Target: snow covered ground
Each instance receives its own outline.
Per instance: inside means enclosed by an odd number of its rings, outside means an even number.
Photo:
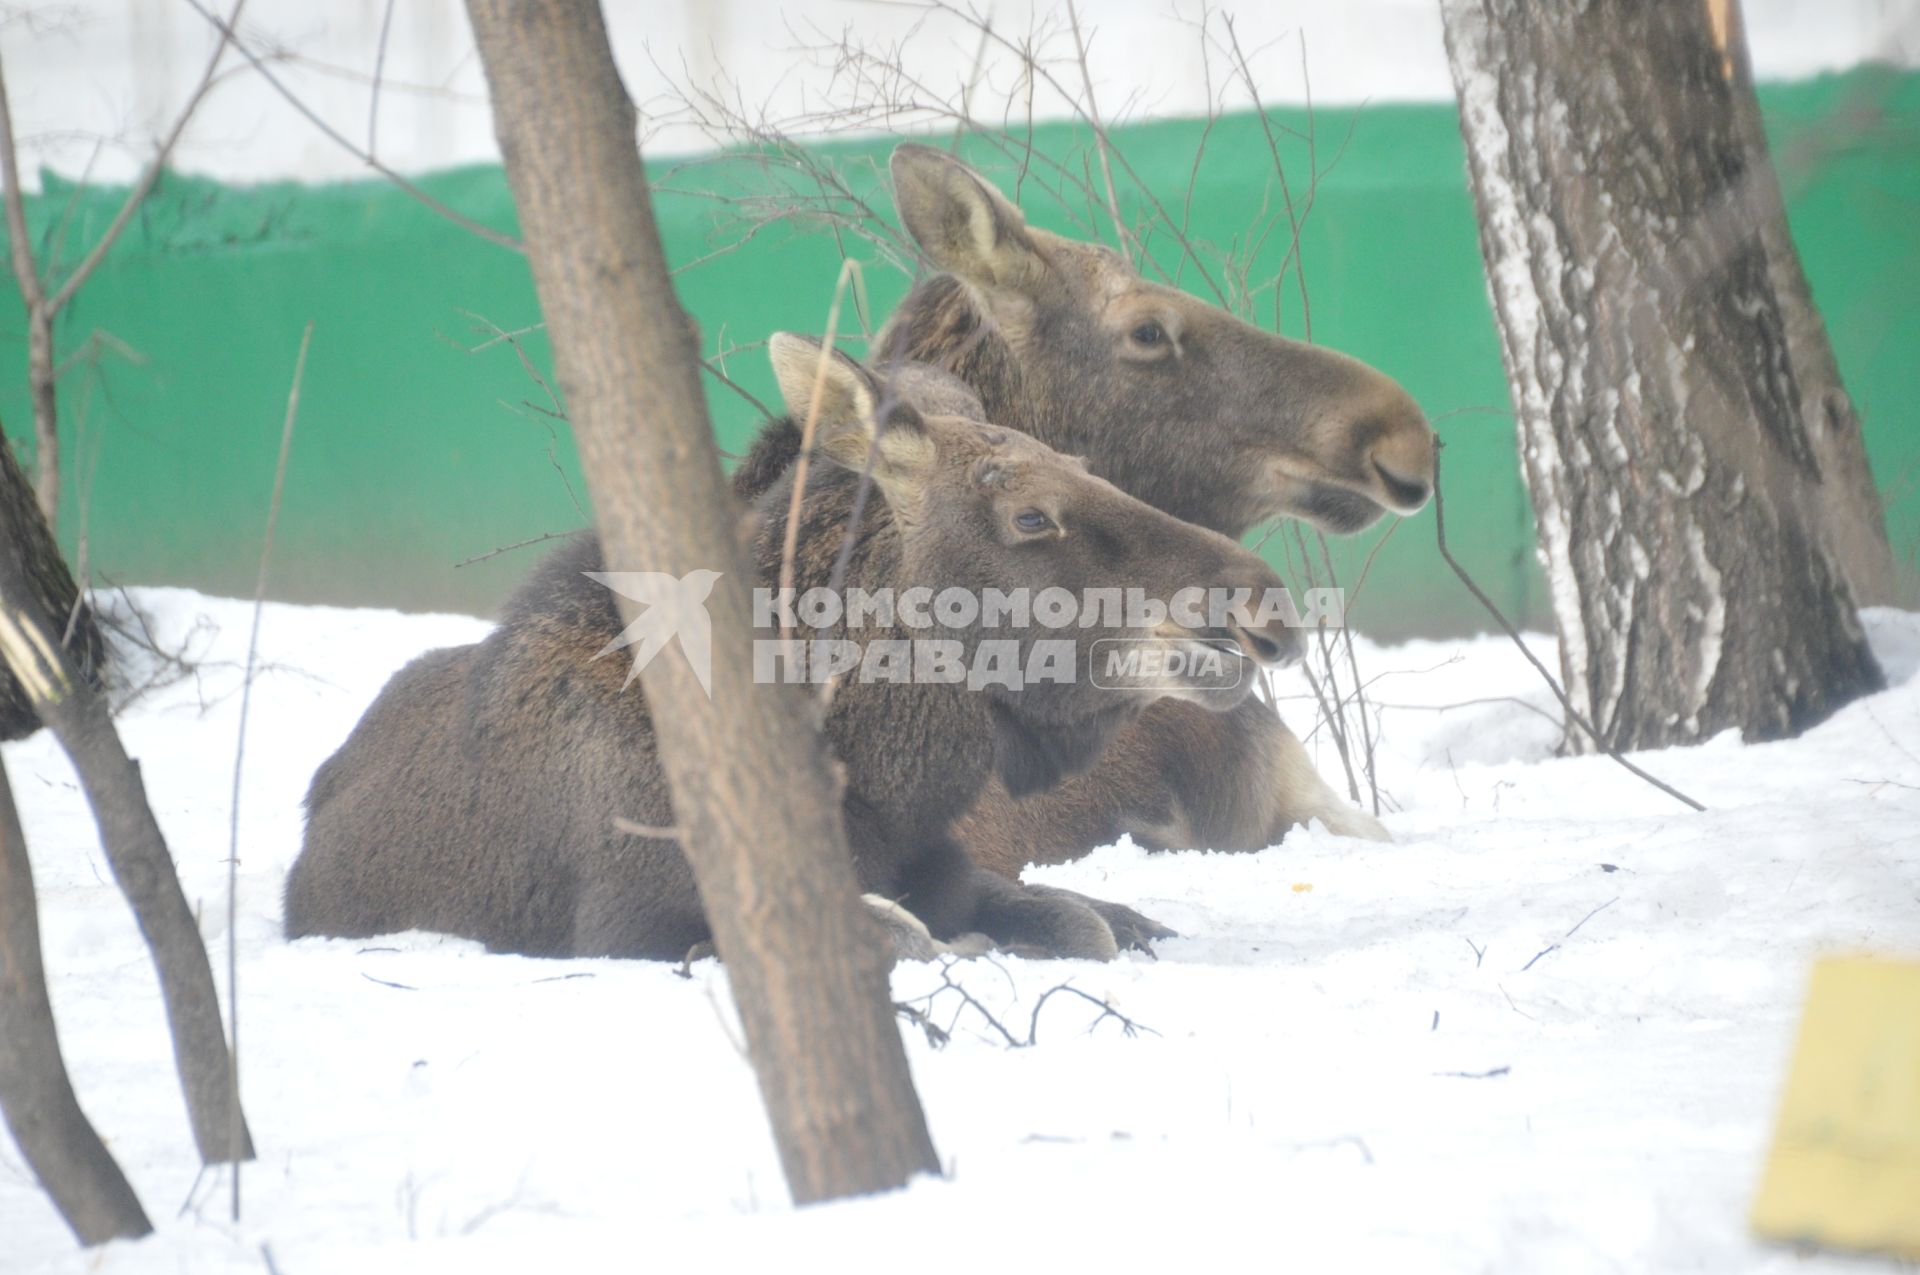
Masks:
[[[813,1267],[943,1269],[1112,1264],[1199,1270],[1860,1271],[1861,1266],[1757,1245],[1744,1229],[1812,958],[1827,951],[1920,952],[1920,615],[1878,611],[1867,618],[1893,687],[1792,743],[1747,747],[1730,738],[1641,760],[1712,808],[1696,816],[1602,759],[1554,759],[1548,693],[1503,638],[1362,650],[1386,719],[1379,761],[1398,844],[1374,845],[1308,831],[1261,855],[1146,854],[1123,844],[1037,879],[1134,904],[1188,936],[1109,966],[1000,960],[956,965],[950,974],[1022,1037],[1041,993],[1066,980],[1153,1030],[1131,1038],[1072,996],[1045,1004],[1033,1047],[1012,1049],[947,991],[932,1006],[954,1038],[941,1050],[908,1028],[915,1078],[949,1175],[890,1196],[795,1212],[789,1205],[717,967],[520,959],[435,936],[287,944],[279,935],[280,883],[299,846],[301,791],[390,672],[417,651],[481,634],[476,620],[273,606],[266,615],[244,791],[239,908],[243,1089],[262,1158],[245,1172],[243,1220],[230,1222],[225,1180],[197,1175],[151,970],[64,761],[45,737],[6,749],[32,849],[61,1039],[83,1103],[132,1179],[160,1233],[82,1256],[8,1144],[0,1140],[0,1271],[378,1272]],[[140,701],[121,725],[146,774],[218,967],[224,969],[226,821],[248,607],[177,591],[139,593],[171,640],[191,631],[203,673]],[[894,977],[902,1001],[940,989],[939,968],[909,964]]]

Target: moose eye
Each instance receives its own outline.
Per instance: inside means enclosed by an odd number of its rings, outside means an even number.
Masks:
[[[1028,509],[1016,515],[1014,519],[1015,526],[1022,532],[1033,534],[1045,531],[1053,525],[1051,519],[1044,513],[1036,509]]]
[[[1138,324],[1129,334],[1131,341],[1144,348],[1158,348],[1168,340],[1165,330],[1158,321],[1149,319]]]

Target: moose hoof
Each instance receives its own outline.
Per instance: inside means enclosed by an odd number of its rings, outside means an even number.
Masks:
[[[1089,903],[1109,926],[1121,950],[1135,950],[1153,955],[1153,940],[1180,937],[1176,931],[1127,906],[1090,899]]]
[[[983,955],[996,949],[993,940],[983,934],[971,932],[958,935],[949,941],[936,940],[920,919],[898,903],[875,894],[863,895],[863,901],[886,930],[896,961],[908,960],[927,961],[948,955],[967,958]]]
[[[907,960],[928,961],[939,955],[941,946],[920,919],[898,903],[879,895],[870,893],[862,896],[862,901],[885,930],[896,961]]]
[[[1113,960],[1118,954],[1120,946],[1111,927],[1089,900],[1068,892],[1035,888],[1033,892],[1046,902],[1048,913],[1039,935],[1038,954],[1064,959]]]
[[[936,940],[936,944],[947,953],[964,958],[971,958],[985,955],[996,950],[995,942],[987,935],[977,932],[967,932],[943,943]]]
[[[1031,891],[1044,897],[1074,904],[1091,911],[1104,923],[1118,950],[1136,950],[1152,955],[1152,941],[1159,939],[1179,937],[1176,931],[1129,907],[1054,887],[1030,886]]]

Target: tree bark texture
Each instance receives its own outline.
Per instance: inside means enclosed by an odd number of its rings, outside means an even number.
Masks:
[[[1821,501],[1847,497],[1828,482],[1807,426],[1753,189],[1773,179],[1746,143],[1705,4],[1600,0],[1578,5],[1535,5],[1519,0],[1443,0],[1447,47],[1457,89],[1485,259],[1571,699],[1615,749],[1691,743],[1733,726],[1754,740],[1794,735],[1882,681],[1859,624],[1850,590],[1818,512]]]
[[[797,1203],[891,1188],[939,1167],[910,1077],[889,994],[890,955],[878,926],[860,906],[829,756],[805,696],[751,680],[750,589],[754,580],[712,438],[698,371],[696,336],[672,289],[636,144],[636,115],[612,59],[601,13],[593,0],[469,0],[469,12],[491,91],[496,130],[610,570],[721,571],[707,603],[713,637],[710,699],[676,650],[650,661],[642,676],[683,844],[734,993],[790,1189]],[[621,598],[629,622],[638,608]]]
[[[1729,80],[1737,124],[1753,170],[1751,186],[1755,215],[1766,251],[1771,285],[1780,310],[1790,361],[1799,391],[1802,423],[1816,456],[1823,482],[1803,489],[1814,500],[1810,519],[1822,526],[1830,549],[1847,577],[1856,605],[1895,605],[1899,592],[1882,499],[1869,465],[1859,414],[1844,386],[1834,352],[1791,237],[1781,186],[1771,158],[1753,81],[1740,0],[1705,0],[1724,76]]]
[[[57,545],[25,473],[18,464],[4,432],[0,430],[0,541],[12,545],[23,561],[31,590],[44,614],[59,628],[67,650],[84,678],[94,686],[108,653],[92,612],[81,597],[75,581]],[[40,720],[23,687],[0,658],[0,741],[24,738],[40,729]]]
[[[24,838],[4,767],[0,762],[0,1110],[26,1162],[82,1246],[148,1234],[153,1229],[131,1187],[77,1102],[60,1050],[46,984],[39,938],[36,897]]]
[[[58,641],[59,630],[43,612],[23,543],[0,541],[0,661],[10,668],[38,717],[54,734],[74,765],[93,814],[114,879],[132,908],[158,972],[180,1076],[199,1153],[208,1164],[252,1158],[252,1143],[236,1102],[232,1067],[209,962],[193,915],[179,883],[168,848],[148,802],[137,764],[124,751],[103,696],[82,677]]]

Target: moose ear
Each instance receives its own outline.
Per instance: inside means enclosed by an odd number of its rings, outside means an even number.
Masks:
[[[791,333],[775,332],[768,340],[769,355],[787,411],[802,427],[810,414],[814,415],[816,439],[831,431],[850,427],[870,429],[879,392],[876,383],[866,369],[837,350],[825,352],[818,341]]]
[[[810,411],[814,413],[814,443],[827,457],[848,468],[863,471],[871,460],[876,478],[881,480],[890,500],[906,493],[908,487],[924,479],[934,460],[934,445],[918,413],[902,402],[890,403],[885,428],[880,430],[876,415],[886,397],[868,369],[837,351],[827,351],[823,365],[821,344],[808,338],[782,332],[769,337],[769,353],[785,404],[796,425],[803,429]]]
[[[897,206],[905,228],[938,269],[982,287],[1020,290],[1043,266],[1021,211],[980,175],[944,151],[916,143],[902,143],[892,152],[891,169]]]

